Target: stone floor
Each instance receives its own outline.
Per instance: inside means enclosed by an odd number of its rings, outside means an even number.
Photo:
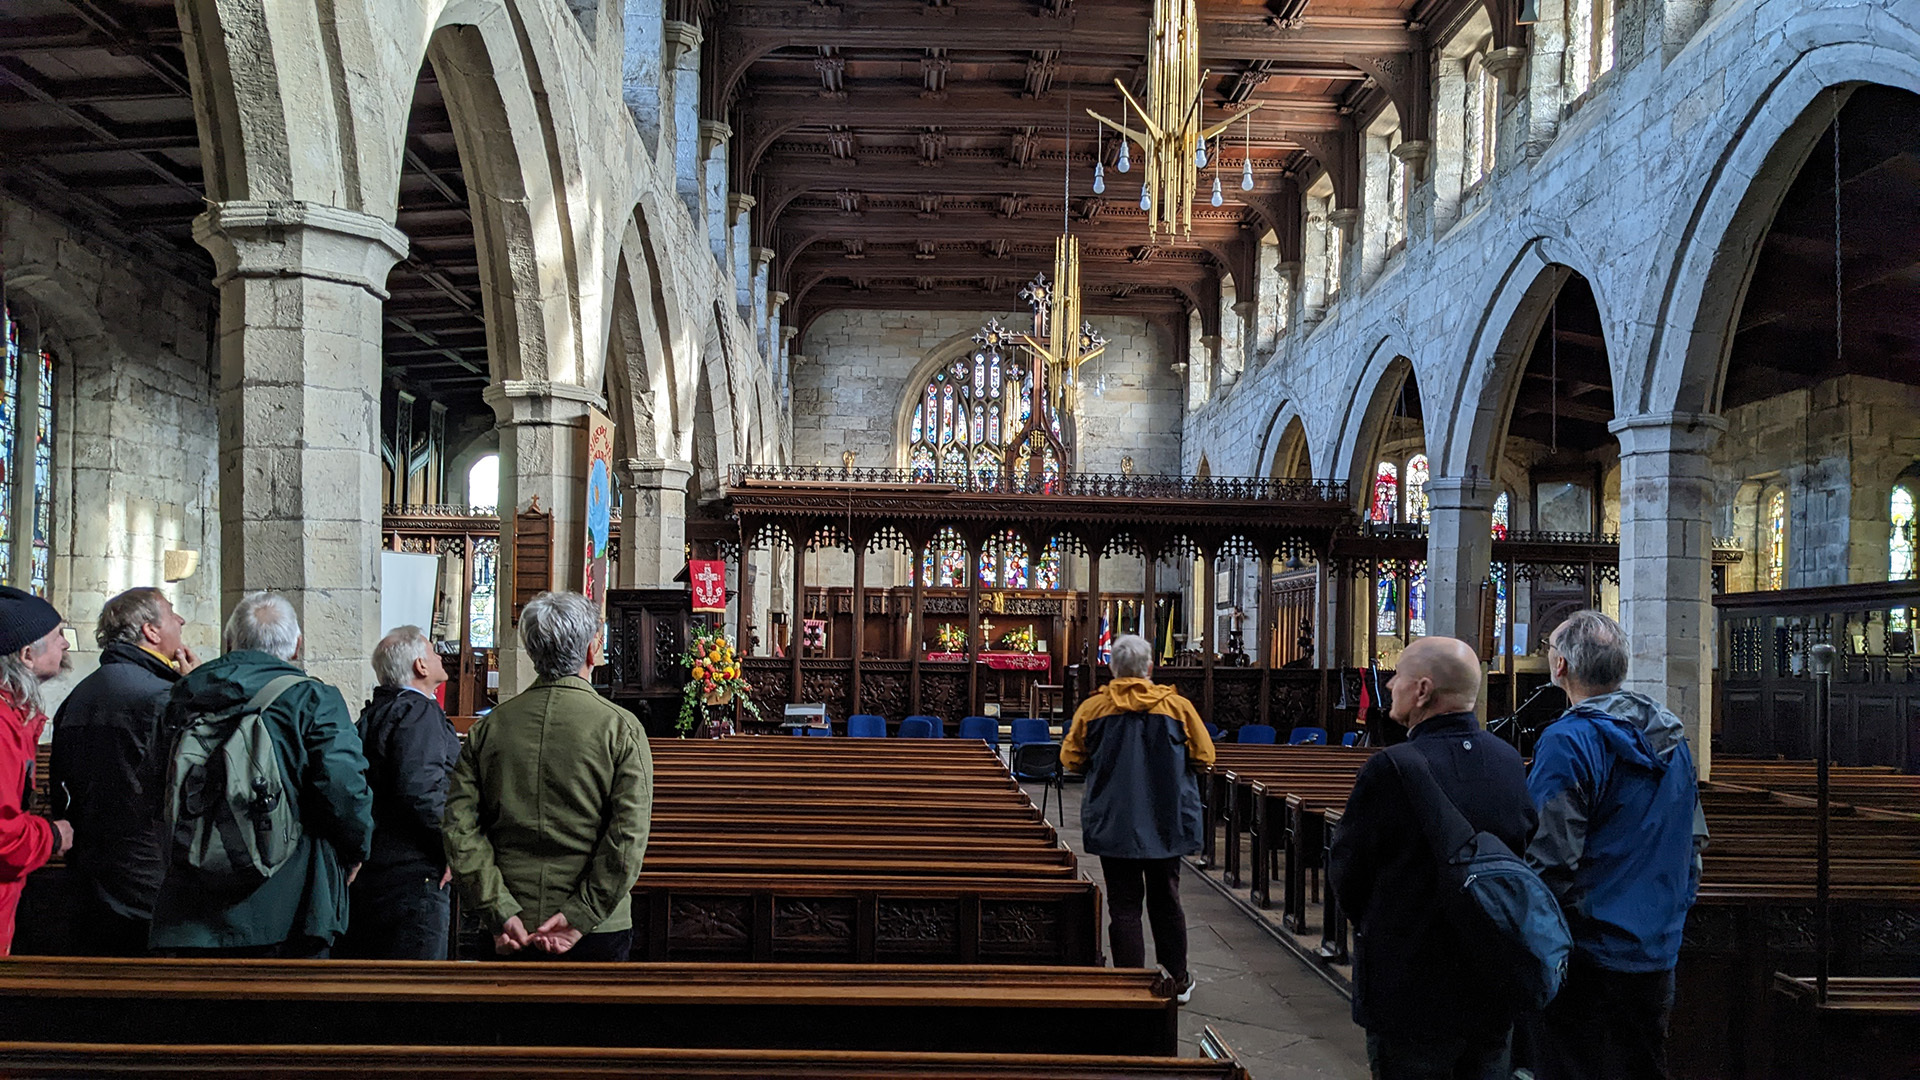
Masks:
[[[1201,1028],[1210,1024],[1257,1080],[1305,1080],[1310,1077],[1364,1080],[1369,1076],[1362,1034],[1351,1022],[1348,1001],[1287,952],[1262,929],[1209,886],[1190,866],[1183,874],[1182,901],[1188,919],[1190,966],[1197,983],[1192,1002],[1181,1010],[1181,1053],[1195,1056]],[[1066,843],[1082,855],[1079,815],[1081,787],[1068,784],[1063,808],[1049,800],[1047,817],[1057,825]],[[1082,866],[1095,881],[1102,880],[1098,858],[1083,858]],[[1026,785],[1037,805],[1042,793],[1038,785]]]

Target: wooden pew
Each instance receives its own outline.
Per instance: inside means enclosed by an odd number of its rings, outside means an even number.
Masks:
[[[1775,973],[1772,983],[1772,1068],[1768,1074],[1776,1080],[1907,1080],[1920,1075],[1920,978],[1831,978],[1827,1003],[1819,1004],[1814,979]]]
[[[545,1047],[347,1046],[122,1045],[0,1042],[0,1072],[12,1080],[81,1077],[150,1077],[156,1075],[188,1075],[216,1080],[336,1080],[365,1077],[424,1078],[428,1080],[502,1080],[616,1077],[625,1080],[1095,1080],[1251,1080],[1245,1069],[1231,1059],[1035,1054],[941,1054],[928,1052]]]
[[[457,1045],[846,1050],[1171,1055],[1176,1052],[1177,1008],[1170,981],[1149,971],[1021,966],[620,964],[571,965],[531,963],[53,959],[0,958],[0,1040],[82,1043],[106,1040],[129,1043]]]

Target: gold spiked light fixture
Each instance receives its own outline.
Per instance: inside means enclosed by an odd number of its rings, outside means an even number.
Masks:
[[[1149,47],[1147,105],[1141,105],[1118,79],[1114,81],[1143,130],[1114,121],[1089,108],[1088,115],[1123,138],[1119,171],[1127,171],[1126,139],[1138,144],[1145,160],[1145,178],[1141,194],[1141,208],[1148,211],[1150,240],[1156,242],[1163,226],[1169,235],[1191,233],[1191,204],[1198,191],[1198,170],[1206,165],[1206,143],[1236,120],[1261,106],[1256,101],[1234,117],[1204,130],[1201,124],[1201,96],[1207,72],[1200,68],[1196,0],[1155,0]]]
[[[1081,319],[1078,238],[1064,234],[1056,239],[1055,279],[1051,285],[1041,275],[1020,294],[1035,308],[1035,333],[1018,335],[1020,342],[1036,356],[1036,384],[1044,387],[1043,399],[1057,417],[1070,417],[1074,411],[1079,366],[1103,353],[1108,344],[1102,335]]]

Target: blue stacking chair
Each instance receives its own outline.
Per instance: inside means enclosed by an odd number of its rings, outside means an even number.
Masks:
[[[982,739],[991,747],[997,749],[999,738],[999,727],[997,719],[981,716],[970,716],[963,719],[958,730],[958,737],[962,739]]]
[[[1235,741],[1244,744],[1274,744],[1277,740],[1277,731],[1272,725],[1253,723],[1240,726],[1236,732]]]
[[[1358,746],[1363,733],[1357,730],[1347,732],[1342,739],[1342,747],[1354,748]]]
[[[1011,724],[1010,750],[1017,751],[1021,746],[1033,743],[1045,743],[1051,741],[1050,725],[1044,719],[1034,718],[1015,718]]]
[[[847,731],[848,737],[869,737],[882,738],[886,737],[886,722],[883,717],[871,714],[856,714],[849,717]]]
[[[910,721],[926,721],[934,727],[931,733],[924,738],[947,738],[947,722],[937,717],[930,717],[924,713],[917,713],[911,717],[905,717]]]
[[[801,729],[795,729],[795,734],[801,734],[803,731],[806,736],[819,737],[825,737],[832,736],[833,732],[831,726],[825,726],[823,727],[809,727]]]
[[[937,718],[922,715],[905,717],[899,729],[899,737],[904,739],[919,738],[933,738],[939,722]]]
[[[1227,733],[1225,728],[1211,722],[1204,722],[1204,725],[1211,739],[1217,742],[1222,740]]]
[[[1300,726],[1292,729],[1289,735],[1288,745],[1326,745],[1328,733],[1325,728],[1314,726]]]

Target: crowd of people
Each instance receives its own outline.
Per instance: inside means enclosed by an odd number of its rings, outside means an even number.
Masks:
[[[70,667],[61,617],[43,598],[0,586],[0,775],[15,779],[0,791],[0,956],[9,952],[22,888],[31,872],[62,855],[79,895],[64,912],[74,950],[88,954],[305,958],[446,959],[453,887],[488,927],[501,958],[623,960],[632,942],[630,896],[646,848],[654,780],[649,742],[637,717],[597,694],[588,680],[603,648],[600,610],[578,593],[542,593],[522,610],[518,633],[539,678],[458,737],[435,696],[448,675],[424,632],[404,625],[380,640],[370,660],[380,686],[354,722],[339,690],[303,673],[299,619],[286,598],[262,591],[242,598],[224,626],[222,655],[202,663],[182,641],[184,622],[157,588],[133,588],[105,604],[95,632],[101,667],[77,685],[53,716],[49,817],[28,813],[36,748],[46,722],[40,687]],[[1408,645],[1389,684],[1391,718],[1409,730],[1405,744],[1374,755],[1360,771],[1330,849],[1329,884],[1355,923],[1354,1010],[1376,1078],[1503,1080],[1513,1073],[1516,1038],[1533,1073],[1544,1080],[1665,1076],[1664,1042],[1683,925],[1698,888],[1706,831],[1685,727],[1656,701],[1622,689],[1630,651],[1623,628],[1599,611],[1569,616],[1549,637],[1547,664],[1571,705],[1539,738],[1531,765],[1476,721],[1481,662],[1467,642],[1434,637]],[[1084,846],[1103,863],[1115,965],[1145,966],[1142,908],[1181,1002],[1191,994],[1179,864],[1202,847],[1200,797],[1194,771],[1215,759],[1206,725],[1186,698],[1152,682],[1152,646],[1125,635],[1112,642],[1111,680],[1079,707],[1060,747],[1063,767],[1084,774]],[[1428,785],[1408,773],[1424,776],[1472,829],[1523,855],[1559,904],[1573,945],[1563,984],[1543,1011],[1525,1011],[1448,913]]]
[[[0,586],[0,775],[10,779],[0,790],[0,956],[10,953],[19,901],[30,873],[63,856],[74,902],[62,905],[63,941],[82,954],[298,958],[445,959],[449,955],[451,889],[489,924],[498,956],[569,960],[624,960],[631,935],[628,895],[640,872],[651,812],[652,759],[640,720],[598,695],[587,680],[603,646],[599,607],[577,593],[545,592],[520,613],[519,637],[538,677],[532,686],[475,723],[463,745],[437,699],[448,674],[420,628],[401,626],[381,639],[370,658],[379,686],[355,721],[340,691],[302,671],[300,621],[285,597],[265,591],[243,597],[223,627],[221,656],[202,662],[182,641],[184,622],[158,588],[133,588],[105,604],[95,631],[101,666],[77,684],[53,715],[47,817],[28,812],[37,747],[46,724],[41,685],[70,668],[63,620],[47,600]]]

